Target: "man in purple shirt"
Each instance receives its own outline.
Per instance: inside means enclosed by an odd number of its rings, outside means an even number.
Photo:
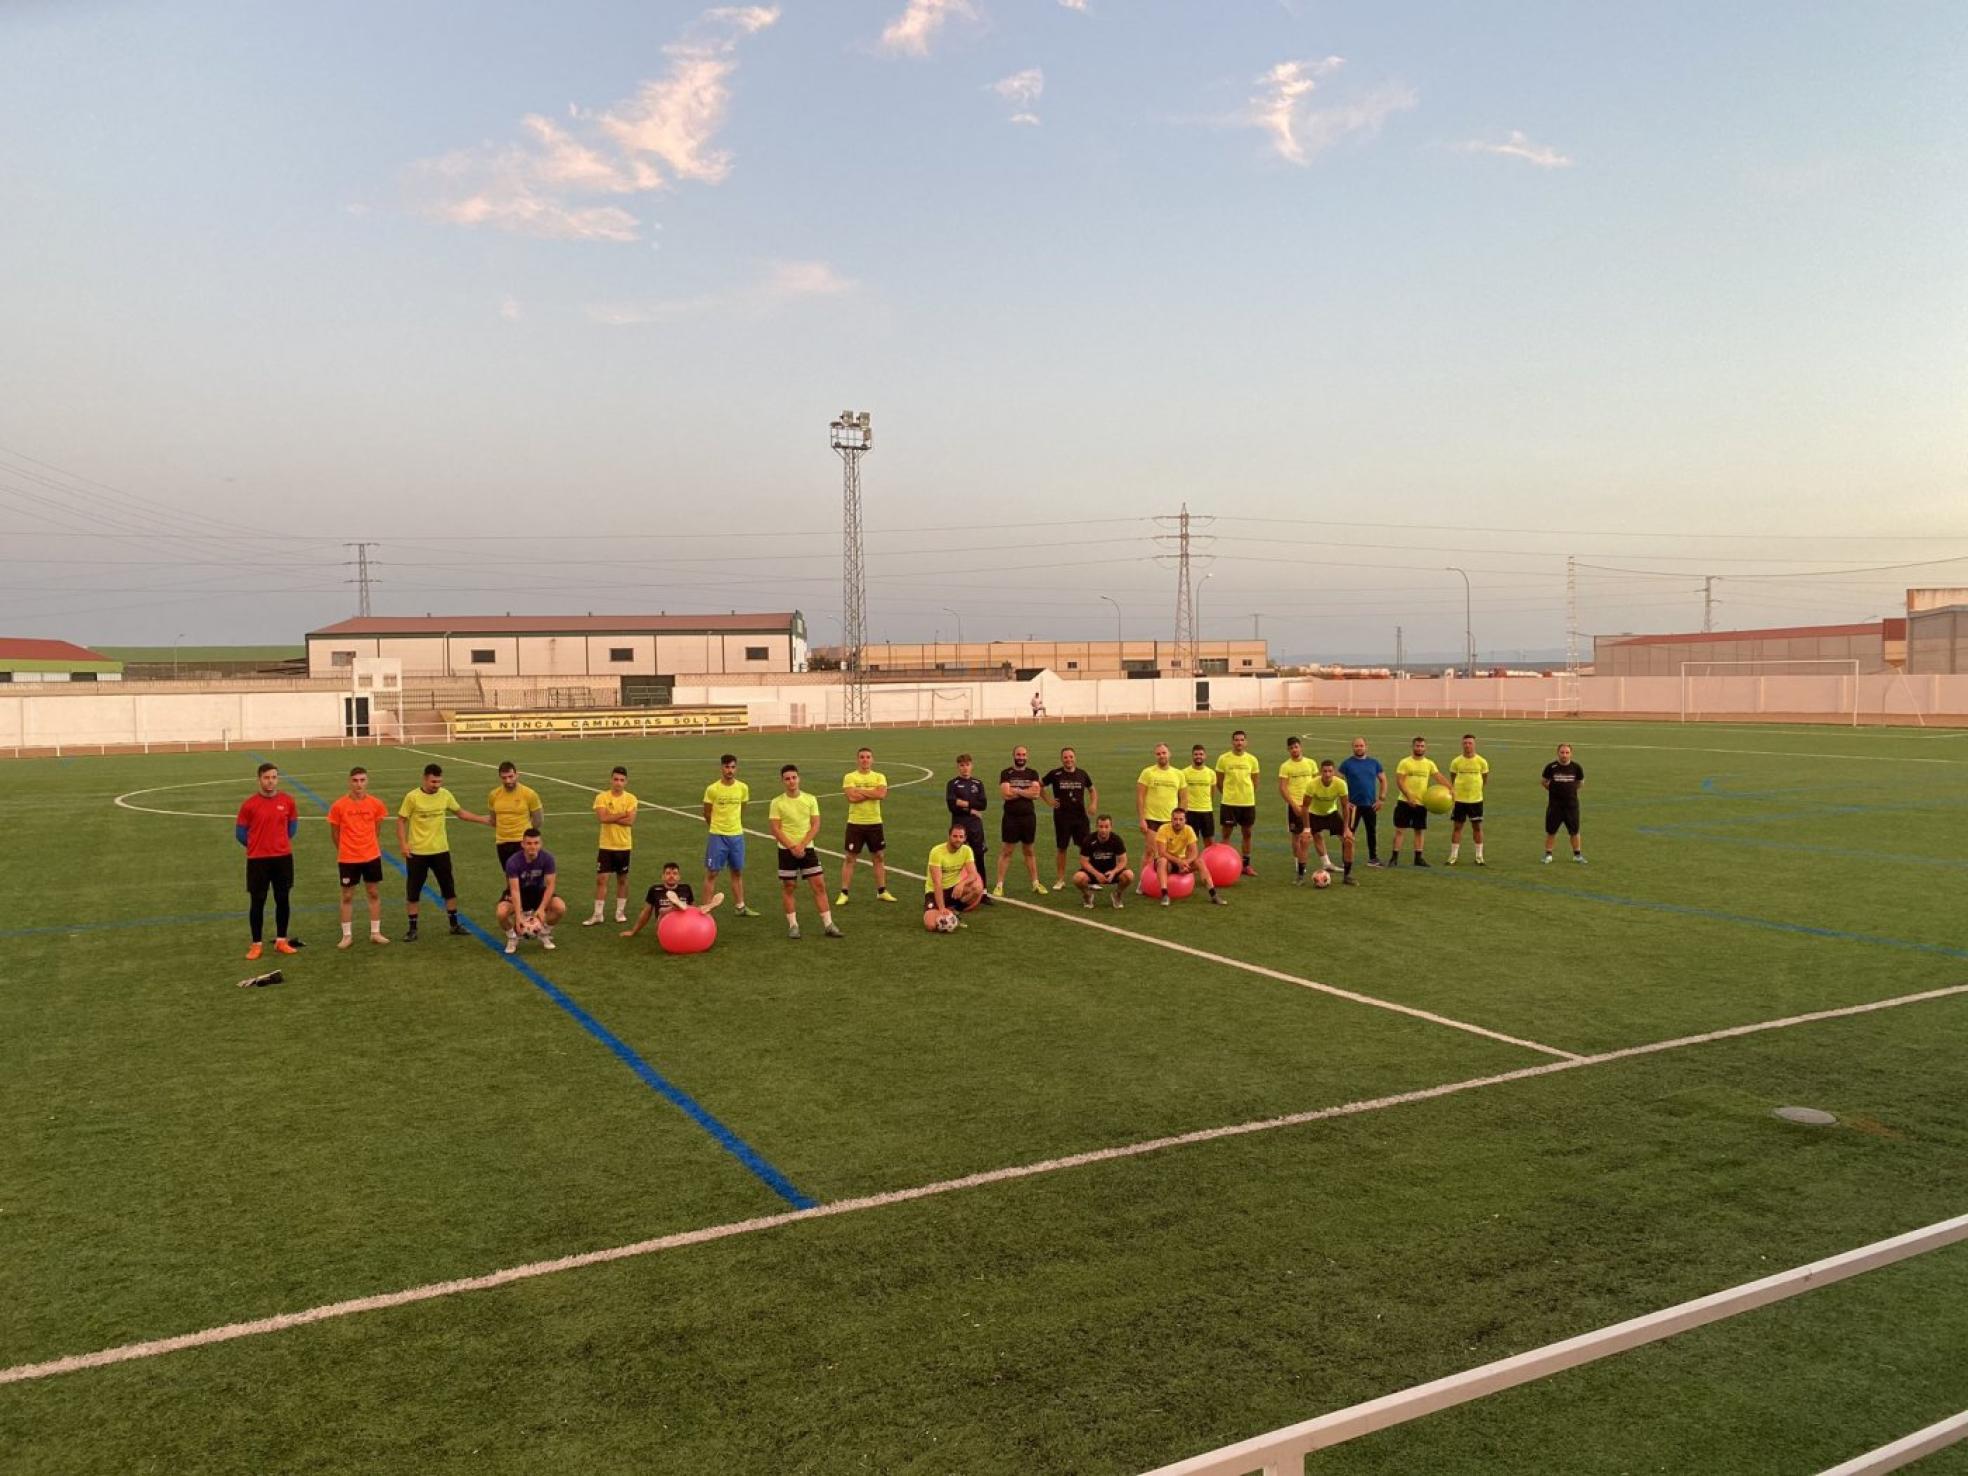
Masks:
[[[555,859],[543,846],[539,829],[529,827],[522,836],[519,850],[505,861],[506,890],[497,904],[496,918],[506,931],[505,954],[516,954],[522,933],[538,937],[544,949],[555,949],[551,927],[565,915],[565,902],[557,894],[557,869]]]

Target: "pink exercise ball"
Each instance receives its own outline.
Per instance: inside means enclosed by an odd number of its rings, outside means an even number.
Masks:
[[[1204,849],[1200,860],[1217,888],[1222,889],[1234,886],[1242,876],[1242,854],[1232,845],[1222,842],[1215,842]]]
[[[660,918],[657,927],[658,944],[664,951],[673,954],[694,954],[709,950],[717,937],[717,925],[711,916],[694,908],[670,911]]]
[[[1136,889],[1139,895],[1151,901],[1161,896],[1161,886],[1157,869],[1151,860],[1142,868]]]
[[[1171,872],[1167,885],[1168,895],[1174,900],[1183,900],[1192,894],[1196,884],[1196,876],[1189,872],[1177,873]]]

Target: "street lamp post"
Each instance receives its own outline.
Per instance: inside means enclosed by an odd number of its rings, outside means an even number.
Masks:
[[[1204,574],[1196,586],[1192,600],[1195,648],[1191,652],[1192,675],[1200,675],[1202,658],[1200,654],[1201,638],[1201,598],[1203,590],[1214,572]]]
[[[178,633],[174,636],[173,653],[173,676],[176,680],[180,675],[179,647],[184,637],[184,633]]]
[[[1457,572],[1462,578],[1465,585],[1465,675],[1474,677],[1474,656],[1471,585],[1467,571],[1454,566],[1448,566],[1447,572]]]
[[[953,607],[941,607],[943,612],[952,614],[956,621],[957,635],[957,643],[960,648],[964,640],[961,614]]]
[[[1120,604],[1109,596],[1103,594],[1098,598],[1114,606],[1116,614],[1116,636],[1117,648],[1122,642],[1122,613]],[[1119,654],[1117,650],[1117,659],[1119,659]]]

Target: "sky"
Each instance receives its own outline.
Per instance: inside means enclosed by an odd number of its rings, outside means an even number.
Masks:
[[[12,0],[0,28],[0,632],[119,644],[287,642],[356,610],[350,542],[372,542],[378,614],[804,610],[818,643],[839,638],[841,479],[827,424],[843,408],[872,413],[875,443],[863,466],[871,639],[1100,638],[1174,635],[1176,577],[1160,519],[1189,508],[1202,635],[1263,635],[1283,654],[1371,659],[1461,650],[1466,606],[1479,654],[1563,650],[1572,556],[1581,633],[1698,628],[1709,575],[1719,628],[1870,618],[1900,609],[1908,584],[1968,584],[1968,8],[1949,3],[1383,5],[1320,0],[786,0],[778,6],[172,3]]]

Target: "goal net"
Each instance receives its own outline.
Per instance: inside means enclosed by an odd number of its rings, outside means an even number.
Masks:
[[[1680,717],[1682,722],[1723,720],[1836,722],[1857,726],[1859,719],[1860,662],[1855,658],[1772,658],[1755,660],[1680,662]]]

